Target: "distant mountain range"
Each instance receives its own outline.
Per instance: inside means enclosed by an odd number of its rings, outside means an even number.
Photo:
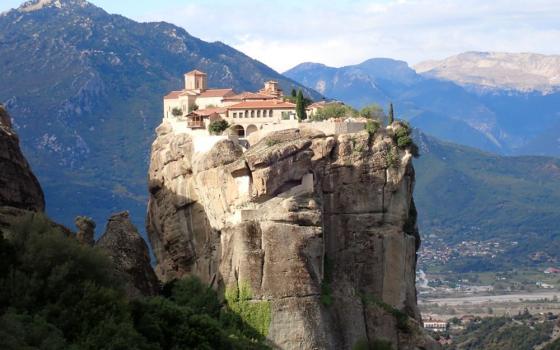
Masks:
[[[428,76],[451,81],[479,92],[507,90],[521,92],[540,92],[546,94],[560,91],[560,55],[546,55],[530,53],[474,52],[467,52],[441,60],[435,60],[423,62],[414,66],[415,72]]]
[[[525,54],[467,53],[441,61],[419,64],[420,75],[405,62],[389,59],[371,59],[359,64],[337,68],[330,67],[317,63],[303,63],[287,71],[285,75],[320,92],[330,98],[338,99],[359,108],[372,103],[379,103],[385,107],[392,101],[399,117],[410,120],[413,125],[432,135],[445,140],[505,155],[539,155],[560,156],[560,92],[557,88],[560,56],[550,56]],[[489,75],[486,81],[486,71],[497,71]],[[522,85],[524,77],[529,77],[526,84]]]
[[[146,180],[148,156],[155,129],[162,119],[162,97],[166,92],[182,87],[183,73],[195,68],[206,71],[210,87],[232,87],[239,91],[260,89],[265,80],[276,79],[287,92],[293,87],[304,89],[307,95],[319,99],[321,95],[281,75],[267,66],[220,42],[208,43],[192,36],[183,29],[167,23],[138,23],[119,15],[112,15],[84,0],[42,0],[27,2],[20,7],[0,15],[0,103],[4,103],[14,119],[25,153],[44,187],[47,199],[47,212],[57,221],[70,225],[75,215],[89,214],[98,222],[104,222],[111,212],[129,209],[136,224],[143,227],[147,191]]]

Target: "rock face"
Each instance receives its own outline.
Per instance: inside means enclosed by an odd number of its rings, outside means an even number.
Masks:
[[[112,260],[117,271],[122,276],[125,286],[125,290],[128,296],[133,297],[151,295],[155,295],[159,289],[159,283],[155,274],[150,264],[150,259],[147,245],[131,222],[129,217],[128,212],[121,212],[113,215],[109,218],[105,232],[100,239],[96,242],[96,246],[104,250]]]
[[[3,106],[0,105],[0,206],[9,206],[21,209],[36,211],[44,211],[45,205],[44,195],[39,183],[30,168],[20,149],[18,137],[12,129],[10,118]]]
[[[96,225],[94,221],[90,218],[82,216],[78,216],[75,220],[75,224],[78,230],[76,234],[76,238],[82,243],[91,246],[93,246],[95,242],[94,239],[94,232]]]
[[[399,349],[435,348],[434,342],[419,330],[420,317],[416,302],[415,277],[416,251],[420,245],[413,199],[414,172],[409,151],[396,147],[393,128],[383,129],[371,136],[366,132],[345,135],[331,136],[305,129],[293,129],[270,134],[246,151],[230,140],[220,140],[208,153],[195,152],[197,141],[185,134],[174,134],[167,125],[161,125],[152,149],[149,179],[150,200],[147,221],[147,229],[158,263],[156,271],[163,281],[194,274],[222,292],[229,305],[247,319],[248,324],[265,334],[273,347],[283,349],[350,349],[358,342],[386,339]],[[249,301],[246,311],[235,303],[243,294]]]

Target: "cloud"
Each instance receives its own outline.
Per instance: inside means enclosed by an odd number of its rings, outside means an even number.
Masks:
[[[304,2],[284,1],[246,1],[196,1],[186,5],[165,8],[160,12],[152,12],[143,16],[143,20],[165,20],[183,27],[192,34],[205,40],[224,42],[271,66],[279,71],[283,71],[301,62],[312,61],[338,66],[357,63],[372,57],[388,57],[405,60],[412,64],[423,60],[441,58],[469,50],[556,53],[560,53],[560,45],[557,40],[560,36],[560,0],[534,0],[530,2],[518,0],[452,0],[332,1],[328,2],[313,0]]]

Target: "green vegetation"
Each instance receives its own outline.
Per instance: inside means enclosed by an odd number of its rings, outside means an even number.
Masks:
[[[473,350],[477,349],[494,350],[510,349],[523,350],[531,350],[536,346],[550,339],[554,324],[553,322],[535,323],[531,325],[514,321],[508,317],[490,317],[482,319],[480,322],[473,322],[469,324],[464,332],[456,337],[451,345],[445,348],[452,350]]]
[[[376,339],[372,341],[369,341],[365,339],[364,339],[357,341],[352,348],[352,350],[393,350],[393,347],[391,342],[387,340],[380,339]]]
[[[190,113],[194,111],[197,111],[199,108],[200,107],[196,104],[192,104],[194,105],[190,105],[188,109],[188,113]]]
[[[120,288],[120,284],[109,259],[98,250],[81,244],[67,233],[40,214],[29,214],[8,228],[2,228],[4,234],[0,236],[0,349],[115,349],[262,349],[266,348],[252,329],[220,304],[217,293],[194,278],[177,281],[166,286],[161,296],[135,300],[129,300]]]
[[[381,125],[377,120],[369,120],[366,122],[365,129],[368,133],[370,137],[374,135],[379,129]]]
[[[558,204],[560,200],[560,160],[546,157],[504,157],[487,153],[471,148],[448,143],[420,134],[416,139],[425,151],[414,164],[416,172],[415,201],[419,211],[419,225],[424,235],[436,234],[449,245],[456,245],[465,240],[486,241],[499,237],[505,250],[492,258],[488,256],[466,257],[447,263],[441,268],[445,271],[460,272],[509,271],[533,267],[547,268],[559,262],[560,238]]]
[[[400,162],[399,163],[398,153],[391,147],[390,146],[387,150],[386,156],[385,157],[386,163],[389,168],[398,166]]]
[[[389,106],[388,117],[388,125],[390,125],[395,121],[393,105],[391,102]]]
[[[275,139],[270,139],[270,138],[266,140],[266,143],[267,147],[271,147],[275,145],[280,143],[280,141]]]
[[[359,115],[358,111],[349,106],[339,103],[329,103],[322,108],[317,111],[313,116],[313,120],[320,121],[329,119],[334,118],[341,118],[356,117]]]
[[[417,146],[414,142],[411,135],[412,130],[409,124],[404,121],[400,121],[401,127],[396,130],[395,135],[397,146],[402,149],[409,149],[414,157],[419,157],[419,150]]]
[[[172,109],[172,115],[176,117],[182,116],[183,115],[183,111],[180,108],[176,107]]]
[[[230,126],[228,122],[226,120],[220,119],[216,120],[209,123],[208,128],[209,133],[213,135],[220,135]]]
[[[370,119],[376,120],[381,123],[385,118],[385,114],[382,107],[379,104],[375,103],[361,109],[359,113],[360,116],[365,118]]]
[[[302,90],[300,89],[297,94],[296,99],[296,111],[297,117],[299,121],[307,119],[306,111],[305,109],[306,107]]]
[[[324,272],[323,273],[323,279],[321,283],[321,291],[320,300],[323,305],[328,306],[332,305],[333,301],[332,296],[332,290],[331,285],[333,268],[332,263],[325,254],[323,265]]]
[[[258,332],[264,338],[268,333],[271,320],[271,311],[270,302],[266,300],[253,300],[250,286],[242,282],[239,286],[235,285],[227,288],[225,293],[225,297],[227,304],[231,311],[237,315],[246,323],[247,327],[250,327]]]
[[[362,294],[362,302],[367,306],[373,306],[378,307],[382,309],[386,312],[394,317],[396,322],[397,328],[404,332],[408,333],[412,331],[408,320],[409,316],[402,311],[386,303],[382,300],[374,295],[368,294]]]

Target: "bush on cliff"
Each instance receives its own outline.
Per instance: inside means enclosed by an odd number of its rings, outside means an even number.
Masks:
[[[132,301],[127,299],[114,275],[110,260],[99,250],[81,244],[62,229],[40,214],[29,214],[8,229],[2,228],[0,232],[0,349],[160,349],[263,349],[264,345],[235,323],[226,323],[222,318],[223,309],[216,293],[196,279],[187,279],[170,284],[164,290],[164,295]]]
[[[215,135],[221,135],[229,126],[228,122],[226,120],[220,119],[218,120],[212,121],[208,126],[208,130],[210,134]]]

